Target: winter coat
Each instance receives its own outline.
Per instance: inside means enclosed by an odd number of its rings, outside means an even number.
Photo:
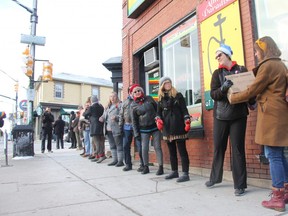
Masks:
[[[54,130],[54,133],[57,135],[64,135],[65,121],[61,119],[57,119],[54,124],[53,126]]]
[[[119,123],[119,115],[122,103],[120,102],[117,104],[113,104],[106,108],[103,115],[103,118],[105,122],[104,125],[105,125],[104,130],[104,134],[106,134],[107,126],[110,128],[107,130],[111,130],[113,135],[114,136],[118,136],[122,134],[122,128],[120,128]],[[114,115],[114,119],[112,121],[111,117],[113,117]]]
[[[221,120],[233,120],[245,117],[247,117],[248,113],[247,103],[246,102],[237,104],[230,104],[227,98],[227,93],[222,93],[221,89],[220,89],[223,84],[225,80],[225,76],[237,73],[239,73],[247,71],[247,69],[236,64],[230,69],[232,70],[228,71],[224,68],[220,68],[214,71],[212,75],[211,84],[211,91],[210,93],[211,97],[214,101],[213,113],[215,118]]]
[[[162,130],[164,140],[168,139],[168,137],[173,140],[176,139],[186,139],[187,137],[187,133],[185,130],[185,120],[190,119],[190,116],[187,109],[184,97],[183,96],[179,91],[175,97],[169,97],[166,93],[161,99],[158,103],[157,110],[157,117],[161,118],[164,124],[163,125],[163,132]]]
[[[231,103],[237,103],[237,101],[241,101],[257,95],[257,120],[256,127],[255,142],[262,145],[275,146],[288,146],[288,105],[285,99],[286,86],[288,82],[287,69],[285,65],[280,58],[270,58],[261,62],[253,71],[256,77],[254,81],[246,90],[231,96]]]
[[[48,130],[52,130],[53,127],[54,117],[55,116],[51,115],[53,114],[45,111],[42,117],[42,129]]]
[[[132,128],[132,112],[131,105],[133,101],[133,99],[129,96],[122,104],[119,115],[119,126],[125,130],[131,130]]]
[[[93,103],[83,114],[83,116],[87,119],[89,119],[90,123],[90,136],[103,135],[103,122],[100,122],[99,119],[103,114],[104,110],[104,108],[101,104],[97,103]]]
[[[154,99],[150,96],[145,96],[144,95],[143,100],[139,101],[138,100],[134,101],[131,103],[132,115],[132,120],[133,132],[135,137],[139,137],[141,132],[142,133],[148,133],[153,131],[158,130],[155,121],[157,106],[157,105]]]
[[[77,116],[76,117],[72,122],[72,126],[73,130],[75,133],[78,132],[79,132],[79,126],[78,128],[79,124],[79,118],[81,117]]]

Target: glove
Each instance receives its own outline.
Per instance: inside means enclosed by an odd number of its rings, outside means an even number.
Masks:
[[[163,127],[163,123],[162,119],[158,118],[156,119],[156,123],[158,130],[162,131]]]
[[[226,80],[221,87],[222,88],[220,88],[222,93],[226,93],[228,90],[233,84],[234,83],[230,80]]]
[[[190,119],[187,119],[185,122],[185,130],[187,133],[190,129],[190,123],[191,123]]]

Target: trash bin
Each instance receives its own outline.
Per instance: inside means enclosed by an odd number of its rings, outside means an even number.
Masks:
[[[13,128],[12,132],[13,138],[13,157],[20,156],[34,156],[34,131],[32,126],[30,125],[17,125]]]

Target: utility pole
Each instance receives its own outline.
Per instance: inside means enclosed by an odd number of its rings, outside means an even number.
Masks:
[[[34,90],[34,76],[35,64],[33,64],[32,69],[32,75],[30,78],[29,88],[28,93],[28,99],[29,101],[27,109],[28,123],[29,124],[33,126],[33,110]],[[22,4],[16,0],[12,0],[20,6],[27,10],[31,15],[30,20],[31,26],[31,30],[30,34],[32,37],[36,36],[36,26],[38,22],[37,7],[37,0],[33,0],[33,8],[31,9],[28,7]],[[33,41],[30,45],[30,53],[34,62],[35,56],[35,44]]]

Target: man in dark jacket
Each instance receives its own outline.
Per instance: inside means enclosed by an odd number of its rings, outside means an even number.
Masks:
[[[93,149],[95,158],[90,158],[96,161],[97,159],[97,163],[101,163],[102,161],[106,159],[105,152],[105,139],[104,135],[103,130],[104,123],[99,121],[99,118],[103,115],[104,109],[104,108],[99,102],[97,96],[93,95],[91,98],[91,106],[87,108],[87,109],[83,114],[84,117],[90,121],[90,136],[92,137],[93,143]]]
[[[62,120],[62,117],[61,114],[55,122],[53,126],[54,128],[54,132],[56,135],[56,148],[59,149],[59,142],[61,142],[61,147],[63,150],[64,146],[63,137],[64,133],[65,121]]]
[[[76,137],[75,133],[73,129],[73,122],[76,117],[74,110],[73,112],[72,110],[70,114],[69,127],[69,136],[71,140],[71,147],[70,145],[69,149],[73,149],[76,148],[77,144]]]
[[[51,112],[51,108],[47,107],[44,113],[43,112],[42,121],[42,139],[41,152],[44,153],[45,151],[45,141],[47,136],[48,141],[47,148],[48,152],[52,153],[52,145],[51,147],[52,140],[52,131],[53,127],[52,123],[54,122],[54,117]]]

